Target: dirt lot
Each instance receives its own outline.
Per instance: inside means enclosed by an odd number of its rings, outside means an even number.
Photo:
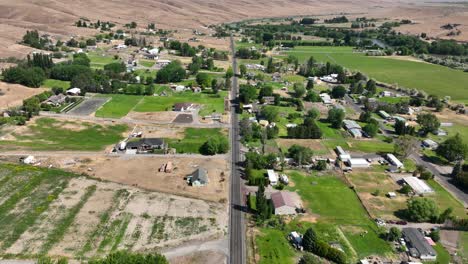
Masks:
[[[124,118],[127,118],[137,120],[145,120],[157,122],[165,122],[170,123],[180,114],[177,112],[167,111],[169,112],[131,112]]]
[[[110,99],[108,98],[99,98],[95,97],[97,98],[88,98],[86,99],[77,106],[67,113],[68,114],[72,115],[87,116],[91,115],[93,113],[103,105]]]
[[[276,140],[277,144],[282,148],[288,148],[295,144],[298,145],[310,148],[311,149],[316,153],[323,153],[327,152],[327,149],[321,144],[321,140],[307,139],[293,139],[279,138],[277,139]],[[329,154],[321,155],[323,157],[331,157],[329,158],[335,157],[334,153],[330,151],[330,153]]]
[[[41,88],[29,88],[21,85],[15,84],[11,84],[0,82],[0,109],[6,109],[10,107],[18,106],[22,105],[23,100],[33,96],[42,93],[47,89]]]
[[[136,251],[152,251],[158,248],[178,245],[186,241],[194,240],[198,241],[220,237],[227,229],[227,211],[224,205],[153,192],[143,191],[142,189],[109,182],[102,182],[83,177],[71,179],[66,187],[34,224],[25,231],[4,253],[19,254],[36,254],[43,250],[49,234],[54,232],[57,224],[62,222],[63,217],[81,202],[86,191],[91,187],[96,188],[94,192],[89,196],[74,217],[63,237],[48,250],[48,255],[57,255],[71,257],[89,257],[97,255],[104,255],[112,249],[126,249]]]
[[[220,253],[212,251],[203,251],[201,252],[197,252],[186,256],[178,257],[173,258],[169,260],[171,264],[191,264],[195,263],[214,264],[221,264],[226,263],[226,256]]]
[[[44,167],[50,165],[80,173],[84,173],[96,178],[133,186],[137,186],[144,189],[156,191],[211,201],[219,202],[220,201],[225,202],[227,198],[227,183],[229,172],[227,161],[221,158],[199,157],[154,157],[138,155],[132,156],[110,156],[100,155],[86,156],[60,155],[62,156],[44,158],[38,157]],[[194,172],[198,167],[202,167],[208,170],[209,183],[207,186],[197,187],[188,186],[184,178]],[[159,172],[158,169],[168,161],[172,161],[174,166],[174,171],[170,173]]]
[[[184,136],[185,128],[172,125],[139,125],[134,128],[135,133],[136,132],[142,132],[144,137],[149,138],[178,138],[182,139]]]

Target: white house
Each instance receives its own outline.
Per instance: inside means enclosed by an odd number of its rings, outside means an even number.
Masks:
[[[278,181],[278,175],[273,171],[275,170],[267,170],[267,173],[268,179],[271,185],[273,186],[277,185]]]
[[[389,153],[386,156],[386,157],[390,164],[398,168],[400,168],[404,167],[403,163],[394,156],[393,154]]]
[[[297,207],[292,196],[290,192],[285,191],[282,191],[271,194],[271,198],[274,208],[275,212],[275,215],[292,215],[297,213],[296,210]]]

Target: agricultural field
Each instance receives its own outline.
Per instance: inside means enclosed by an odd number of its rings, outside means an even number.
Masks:
[[[49,169],[22,165],[0,164],[0,219],[0,255],[19,257],[47,254],[78,259],[86,259],[96,256],[102,256],[112,251],[125,249],[135,251],[152,251],[156,248],[178,245],[184,241],[222,235],[226,229],[226,216],[220,204],[143,190],[114,183],[99,181],[57,169]]]
[[[345,242],[342,246],[346,249],[346,244],[350,244],[349,255],[355,254],[358,258],[374,254],[384,256],[393,256],[392,250],[389,244],[379,238],[378,229],[374,222],[370,219],[355,193],[338,178],[332,175],[322,176],[305,176],[298,172],[291,171],[287,173],[293,183],[292,187],[287,187],[292,191],[297,191],[305,205],[312,215],[317,216],[317,224],[335,224],[332,228],[336,229],[336,233],[341,233]],[[320,228],[318,232],[320,235]]]
[[[186,128],[184,132],[183,138],[179,139],[168,138],[166,141],[170,148],[175,148],[177,151],[177,153],[200,153],[200,147],[207,141],[214,138],[223,138],[227,137],[225,132],[218,128]]]
[[[214,112],[220,113],[224,113],[224,98],[227,96],[227,92],[221,90],[218,95],[207,93],[199,93],[187,92],[175,93],[170,96],[144,97],[142,101],[134,108],[134,111],[139,112],[153,112],[172,111],[173,105],[176,103],[180,103],[189,102],[202,105],[199,115],[202,116],[210,114]]]
[[[95,151],[104,150],[107,146],[112,145],[119,141],[123,138],[123,134],[128,131],[128,127],[125,125],[98,124],[89,122],[69,121],[43,117],[34,119],[27,126],[19,127],[4,137],[0,144],[0,149],[4,150],[22,150],[45,151],[62,151],[66,150],[81,151]]]
[[[143,96],[124,95],[120,94],[114,94],[110,95],[103,95],[103,97],[109,97],[112,99],[95,112],[95,116],[97,117],[116,118],[120,118],[126,116],[137,104],[141,99],[142,101]]]
[[[25,86],[17,84],[11,84],[0,81],[0,109],[6,109],[11,107],[22,106],[23,100],[29,98],[33,96],[41,93],[49,89],[44,88],[29,88]]]
[[[423,90],[430,94],[435,94],[442,97],[447,95],[451,97],[453,101],[460,102],[468,102],[468,96],[464,84],[468,82],[468,74],[461,71],[442,66],[406,59],[408,60],[386,57],[372,57],[359,53],[355,53],[351,47],[308,47],[300,46],[286,53],[297,56],[301,62],[306,61],[310,56],[314,56],[316,60],[324,62],[328,61],[339,64],[351,70],[360,71],[379,81],[397,85],[407,88],[413,88]]]

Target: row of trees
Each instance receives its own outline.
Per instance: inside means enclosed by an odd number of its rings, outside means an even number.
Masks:
[[[330,246],[329,244],[319,237],[315,231],[311,228],[306,230],[306,231],[303,237],[302,242],[303,248],[307,251],[315,254],[316,255],[324,258],[338,264],[343,264],[347,263],[347,258],[344,252],[340,251],[340,250]]]

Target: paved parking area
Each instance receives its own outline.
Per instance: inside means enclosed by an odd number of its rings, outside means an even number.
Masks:
[[[70,115],[87,116],[93,113],[100,107],[107,102],[110,98],[104,98],[106,97],[101,98],[97,97],[96,98],[92,97],[94,98],[88,98],[86,99],[67,113],[68,114]]]
[[[183,123],[187,124],[188,123],[192,123],[193,121],[193,115],[191,114],[179,114],[173,121],[173,123]]]

